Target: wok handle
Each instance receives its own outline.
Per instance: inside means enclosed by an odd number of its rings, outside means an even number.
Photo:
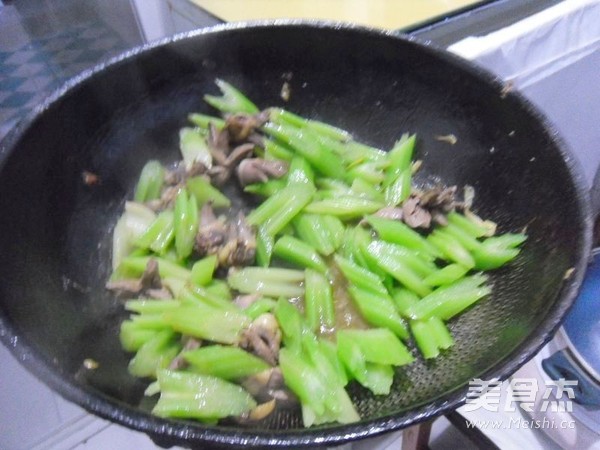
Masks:
[[[574,397],[573,401],[589,409],[596,409],[600,408],[600,385],[590,378],[577,364],[572,361],[571,357],[567,354],[566,349],[562,349],[542,361],[542,366],[545,372],[554,380],[564,379],[578,381],[577,386],[573,386]]]

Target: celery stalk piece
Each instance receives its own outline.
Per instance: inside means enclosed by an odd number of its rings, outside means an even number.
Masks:
[[[299,355],[285,347],[280,350],[279,361],[280,366],[286,385],[296,394],[303,404],[307,405],[314,411],[316,415],[321,415],[325,413],[325,399],[328,395],[328,390],[326,385],[318,370],[314,368],[311,364]]]
[[[432,313],[432,316],[437,316],[445,320],[448,320],[460,313],[484,297],[488,296],[491,292],[491,288],[488,286],[482,286],[478,288],[459,296],[453,301],[448,300],[436,307]]]
[[[280,209],[271,216],[262,224],[268,234],[274,236],[285,228],[292,220],[297,215],[298,215],[311,200],[315,190],[313,187],[306,184],[291,185],[284,190],[290,195]]]
[[[344,178],[347,182],[351,183],[355,178],[360,178],[374,185],[380,185],[384,179],[384,173],[378,163],[368,161],[364,162],[357,163],[351,167],[349,166]]]
[[[304,289],[300,284],[304,279],[304,272],[289,269],[246,267],[246,268],[230,273],[228,277],[228,282],[231,287],[243,293],[256,293],[271,297],[283,297],[288,298],[299,297],[304,294]]]
[[[160,330],[145,327],[131,320],[126,320],[121,323],[119,337],[121,345],[125,351],[134,352],[138,350],[142,347],[142,345],[154,337]]]
[[[431,259],[441,256],[440,251],[417,232],[412,229],[403,223],[399,221],[381,218],[374,216],[369,216],[365,219],[377,233],[381,239],[387,242],[404,246],[417,252],[422,256],[426,258]]]
[[[263,360],[237,347],[217,345],[212,345],[181,353],[183,357],[190,365],[190,369],[192,372],[210,375],[227,380],[234,380],[253,375],[262,371],[267,370],[270,366]]]
[[[138,238],[135,242],[136,246],[143,249],[150,249],[159,254],[164,254],[174,238],[174,217],[173,212],[169,210],[165,210],[160,213],[154,221],[148,228],[145,233]]]
[[[346,141],[352,138],[351,134],[344,130],[323,122],[307,119],[280,108],[270,108],[270,120],[275,123],[280,124],[288,124],[300,128],[307,128],[318,134],[319,136],[323,136],[341,141]]]
[[[408,289],[404,288],[396,288],[392,293],[392,298],[398,311],[402,317],[408,317],[407,311],[414,305],[419,301],[419,297],[412,291]]]
[[[383,181],[383,188],[390,186],[400,175],[403,171],[410,170],[410,164],[414,149],[416,138],[414,134],[409,137],[404,137],[397,141],[392,150],[388,154],[388,160],[390,161],[390,165],[385,169],[385,177]]]
[[[434,336],[438,347],[443,350],[447,349],[454,345],[454,340],[448,328],[441,318],[433,316],[428,321],[430,331]]]
[[[237,89],[230,84],[218,78],[215,82],[221,91],[222,95],[221,97],[210,95],[205,95],[204,100],[213,107],[224,113],[241,113],[254,114],[259,112],[259,110],[255,104],[251,102],[248,98]]]
[[[356,160],[378,162],[387,161],[387,152],[377,148],[355,141],[350,141],[345,144],[345,152],[351,160]]]
[[[242,387],[212,376],[169,370],[159,370],[157,376],[158,383],[160,388],[160,397],[152,412],[161,417],[189,418],[212,421],[216,419],[240,415],[251,410],[256,407],[256,402]]]
[[[389,254],[391,258],[395,259],[402,262],[416,274],[421,277],[425,277],[430,275],[437,271],[438,267],[432,262],[422,257],[415,251],[403,246],[382,241],[374,241],[367,244],[378,249],[375,251]]]
[[[443,255],[445,259],[460,264],[465,267],[470,269],[475,266],[475,260],[469,251],[462,246],[458,240],[448,233],[444,232],[440,229],[435,229],[428,237],[429,242],[438,248]]]
[[[328,269],[327,265],[314,248],[308,244],[293,237],[289,236],[282,236],[275,244],[273,248],[273,252],[276,256],[301,267],[314,269],[324,274]]]
[[[521,233],[504,233],[506,234],[499,235],[492,237],[487,238],[482,242],[483,246],[487,248],[504,249],[512,249],[517,247],[526,241],[528,235]]]
[[[314,185],[315,177],[314,172],[310,164],[303,158],[301,156],[295,155],[291,160],[287,175],[287,183],[292,184],[296,183]]]
[[[411,331],[417,346],[425,359],[431,359],[439,356],[439,350],[436,338],[431,331],[427,320],[412,320],[410,324]]]
[[[469,269],[464,267],[459,264],[453,263],[455,264],[450,264],[430,274],[423,279],[424,283],[432,287],[445,285],[450,284],[461,279],[468,273]]]
[[[138,377],[155,377],[157,370],[167,367],[173,358],[179,353],[181,346],[177,343],[175,333],[171,330],[162,330],[157,333],[140,347],[136,354],[129,364],[128,369],[131,374]]]
[[[248,223],[252,225],[260,225],[264,224],[280,213],[284,208],[292,203],[292,200],[299,203],[314,192],[313,188],[307,185],[299,184],[294,184],[286,187],[273,195],[267,199],[247,216]]]
[[[376,395],[389,395],[393,381],[394,373],[392,366],[373,363],[366,363],[366,378],[363,385],[372,391]]]
[[[231,201],[222,193],[216,188],[211,185],[210,180],[202,176],[190,177],[186,182],[186,186],[192,198],[195,198],[198,208],[200,208],[205,204],[210,202],[214,208],[226,208],[231,206]]]
[[[193,124],[203,129],[208,130],[211,124],[215,126],[219,131],[225,127],[225,120],[220,118],[203,114],[197,113],[192,113],[188,115],[188,120]]]
[[[400,257],[389,246],[393,244],[386,244],[380,241],[373,241],[367,248],[368,253],[372,257],[374,262],[382,269],[388,273],[405,286],[413,291],[422,297],[429,294],[431,290],[422,280],[420,276],[411,268],[405,259]]]
[[[273,252],[274,244],[274,237],[268,233],[263,226],[259,226],[257,232],[256,255],[256,260],[258,265],[264,267],[268,267],[270,263]]]
[[[399,173],[396,179],[393,180],[390,185],[385,188],[384,192],[385,202],[387,206],[396,206],[400,204],[410,196],[411,192],[412,173],[410,166],[408,168]]]
[[[321,145],[315,132],[307,128],[302,129],[286,124],[275,124],[270,122],[261,127],[264,132],[288,145],[299,155],[306,159],[317,171],[326,176],[334,178],[338,178],[341,176],[340,169],[343,165],[340,157],[325,146]]]
[[[305,307],[305,311],[308,327],[314,332],[318,332],[324,329],[331,329],[335,323],[335,311],[331,286],[326,278],[320,273],[306,268],[305,275],[305,293],[304,297]]]
[[[150,299],[132,299],[125,302],[125,309],[140,314],[160,314],[168,310],[178,307],[180,303],[176,300],[170,299],[166,300]]]
[[[212,281],[214,272],[216,270],[218,263],[218,259],[216,255],[211,255],[206,257],[195,262],[192,267],[191,272],[190,280],[195,284],[199,286],[206,286]]]
[[[276,142],[271,139],[264,139],[265,157],[267,159],[277,159],[287,161],[291,161],[295,155],[293,149],[289,148],[289,146]]]
[[[338,249],[341,245],[343,241],[344,237],[345,227],[341,220],[338,217],[330,215],[320,215],[320,221],[334,249]]]
[[[393,302],[389,296],[385,296],[360,289],[352,285],[347,289],[364,319],[373,326],[388,328],[402,339],[408,339],[408,332],[404,322],[397,312]]]
[[[348,196],[341,196],[341,197],[312,202],[306,206],[305,210],[307,213],[320,214],[329,214],[344,219],[349,219],[358,218],[376,211],[384,207],[383,203],[370,200],[358,197]]]
[[[338,331],[337,338],[344,337],[355,341],[365,356],[365,361],[379,364],[399,366],[410,364],[414,359],[410,352],[398,338],[396,335],[386,328],[374,328],[376,329],[360,330],[356,329],[352,330],[348,329]]]
[[[193,304],[199,304],[202,306],[206,306],[226,311],[240,312],[240,308],[228,298],[223,296],[218,293],[213,293],[207,290],[205,287],[189,285],[186,289],[185,287],[180,294],[180,300],[191,300]]]
[[[304,323],[299,311],[296,307],[284,298],[280,298],[277,302],[274,313],[281,329],[284,346],[294,353],[298,353],[301,351],[302,341],[302,334],[304,330]]]
[[[277,303],[275,300],[268,298],[260,298],[243,310],[245,314],[253,320],[262,314],[266,313],[271,312],[275,309]]]
[[[125,202],[125,210],[115,226],[113,233],[112,248],[112,267],[114,271],[119,267],[123,259],[129,255],[134,248],[134,242],[141,237],[156,219],[156,215],[152,210],[141,204],[133,202]]]
[[[323,218],[325,216],[311,214],[301,213],[293,220],[294,229],[299,238],[316,249],[321,254],[327,256],[331,254],[336,250],[335,241],[332,241],[327,224]]]
[[[388,291],[384,286],[380,277],[367,269],[358,265],[351,261],[336,254],[334,256],[334,260],[344,276],[350,284],[362,289],[381,295],[386,296],[388,295]]]
[[[462,306],[464,301],[469,304],[488,294],[491,290],[486,286],[481,286],[487,279],[485,276],[477,275],[468,276],[454,283],[438,288],[430,294],[423,298],[413,306],[409,307],[406,312],[409,317],[413,319],[421,319],[436,315],[440,307],[451,308],[453,304]]]
[[[447,215],[448,222],[454,225],[470,235],[475,238],[477,238],[489,235],[490,229],[485,223],[479,222],[474,221],[457,212],[452,212]]]
[[[483,245],[481,248],[472,252],[476,269],[483,270],[492,270],[501,267],[515,258],[519,253],[519,249],[505,249],[489,248]]]
[[[232,300],[233,296],[226,281],[218,279],[213,279],[211,283],[204,287],[205,291],[209,294],[221,297],[223,299],[228,300]]]
[[[320,338],[319,343],[320,351],[327,357],[330,363],[335,370],[337,382],[343,386],[347,385],[348,381],[348,376],[342,363],[339,358],[337,351],[337,345],[329,340],[321,339]]]
[[[449,222],[446,226],[439,228],[457,240],[466,250],[471,251],[479,249],[481,247],[482,243],[461,228]]]
[[[272,179],[265,182],[259,183],[255,183],[245,186],[244,191],[246,192],[264,197],[270,197],[282,189],[287,185],[287,181],[282,178],[280,179]]]
[[[179,264],[157,256],[142,256],[138,257],[130,256],[125,258],[124,258],[119,266],[118,271],[122,273],[127,277],[136,278],[140,277],[143,273],[150,259],[157,260],[159,273],[161,278],[174,278],[185,281],[189,279],[191,272]]]
[[[175,247],[179,259],[183,259],[191,254],[199,224],[198,207],[194,196],[188,196],[186,189],[181,189],[176,198],[174,208]]]
[[[151,160],[146,163],[141,172],[140,177],[135,190],[134,197],[134,201],[141,203],[149,201],[158,198],[160,195],[164,180],[165,170],[159,161]]]
[[[179,131],[179,147],[184,163],[187,168],[191,168],[194,163],[201,163],[207,168],[212,168],[212,157],[205,137],[196,129],[185,127]]]
[[[360,178],[357,178],[352,181],[351,189],[356,195],[367,198],[374,201],[380,202],[384,202],[384,194],[373,185]]]
[[[229,311],[208,307],[202,307],[185,305],[167,312],[163,315],[165,322],[169,324],[173,329],[184,334],[219,343],[232,344],[238,342],[241,331],[250,324],[250,319],[241,312]]]

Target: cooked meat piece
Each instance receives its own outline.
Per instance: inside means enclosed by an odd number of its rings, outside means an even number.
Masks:
[[[223,267],[242,266],[253,262],[256,254],[256,238],[253,229],[247,223],[244,214],[239,212],[235,223],[229,223],[226,243],[217,251],[218,257],[219,265]]]
[[[225,166],[230,168],[236,165],[245,158],[247,158],[254,151],[255,145],[251,143],[246,143],[238,146],[234,148],[227,158]]]
[[[109,281],[106,286],[109,290],[115,291],[117,296],[125,298],[132,298],[140,295],[149,296],[154,293],[155,294],[159,291],[166,291],[162,294],[168,295],[168,298],[172,298],[170,292],[163,287],[160,277],[158,267],[158,262],[154,259],[150,258],[142,275],[139,279],[126,279],[114,281]]]
[[[264,138],[261,134],[254,132],[248,136],[247,141],[248,142],[253,144],[256,146],[260,147],[264,147]]]
[[[146,292],[146,296],[153,299],[159,299],[161,300],[172,299],[173,297],[171,293],[167,288],[163,287],[159,289],[148,289]]]
[[[449,212],[454,210],[457,205],[456,196],[457,186],[445,187],[437,186],[423,192],[419,195],[420,199],[420,204],[421,206],[430,210],[438,209],[443,212]]]
[[[188,366],[187,361],[183,358],[182,354],[187,351],[193,350],[199,348],[201,345],[201,341],[195,338],[188,336],[183,336],[182,339],[183,346],[181,351],[169,364],[168,368],[172,370],[177,370],[182,369]]]
[[[200,224],[198,232],[196,236],[195,248],[201,256],[214,254],[218,252],[220,247],[227,241],[228,233],[228,228],[224,221],[217,219],[210,204],[206,204],[201,208],[200,219]]]
[[[259,294],[249,294],[245,295],[238,295],[233,301],[233,303],[240,307],[241,309],[245,309],[247,308],[261,298]]]
[[[264,111],[254,115],[250,115],[241,113],[229,115],[226,120],[226,125],[231,141],[235,143],[245,142],[251,134],[268,120],[268,111]]]
[[[189,178],[196,176],[201,175],[207,172],[207,168],[201,161],[196,161],[192,163],[191,167],[187,168],[184,163],[180,163],[173,169],[168,171],[165,175],[165,183],[169,186],[181,185]]]
[[[260,182],[265,182],[273,178],[280,178],[286,174],[288,170],[288,165],[282,161],[272,161],[259,158],[250,158],[242,161],[237,168],[237,175],[241,185],[245,186],[249,184]]]
[[[248,412],[243,414],[236,418],[237,423],[246,424],[260,421],[264,419],[268,416],[275,410],[276,406],[276,399],[272,399],[264,403],[258,404],[255,408]]]
[[[279,367],[274,367],[246,378],[241,384],[258,402],[265,402],[276,398],[278,405],[295,405],[298,401],[297,397],[285,386],[283,376]]]
[[[413,228],[429,228],[431,224],[431,213],[420,205],[420,199],[416,196],[411,196],[404,202],[402,207],[403,213],[403,221],[409,226]]]
[[[395,220],[402,220],[403,216],[403,209],[399,207],[389,207],[389,206],[381,209],[374,213],[374,216],[386,219]]]
[[[169,208],[173,205],[178,194],[180,189],[180,185],[174,185],[172,186],[167,186],[163,191],[161,195],[160,199],[153,200],[146,203],[147,206],[154,211],[161,211]]]
[[[276,319],[273,314],[265,313],[256,318],[246,330],[242,333],[242,337],[240,342],[240,346],[250,351],[275,367],[277,363],[281,341],[281,333]]]
[[[220,130],[215,127],[214,124],[210,123],[207,143],[213,159],[217,165],[225,165],[226,160],[229,153],[229,133],[226,127]]]
[[[226,166],[220,165],[215,165],[208,170],[208,174],[210,177],[212,183],[218,186],[225,184],[229,179],[231,175],[231,169]]]

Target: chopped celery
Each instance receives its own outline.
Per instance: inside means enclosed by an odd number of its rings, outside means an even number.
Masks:
[[[445,285],[455,282],[462,278],[467,274],[469,270],[463,266],[453,263],[455,264],[450,264],[426,276],[423,281],[426,284],[431,287]]]
[[[282,179],[271,179],[265,182],[251,184],[246,186],[243,191],[264,197],[269,197],[273,195],[277,192],[285,187],[287,183],[285,179],[281,178]]]
[[[391,246],[392,244],[386,244],[380,241],[373,241],[367,248],[368,253],[370,254],[374,262],[382,269],[388,273],[405,286],[421,296],[429,294],[431,290],[423,281],[421,277],[413,270],[406,259],[398,255]]]
[[[284,297],[289,298],[303,296],[304,290],[300,283],[304,280],[304,272],[287,269],[248,267],[237,271],[231,272],[228,277],[228,282],[231,287],[243,293],[255,294],[254,293],[272,297]]]
[[[175,247],[178,258],[183,259],[190,255],[193,249],[196,235],[199,225],[198,208],[194,195],[188,196],[186,189],[181,189],[178,194],[175,201],[174,210]]]
[[[241,312],[228,311],[209,307],[202,307],[185,305],[164,313],[164,320],[175,330],[184,334],[220,343],[233,344],[237,342],[242,329],[246,327],[250,324],[250,319]]]
[[[160,397],[152,412],[161,417],[195,418],[195,419],[212,421],[216,419],[232,416],[238,416],[256,407],[256,402],[242,387],[212,376],[178,371],[160,370],[157,375],[158,382],[160,389]]]
[[[237,347],[224,346],[220,345],[212,345],[181,353],[183,357],[190,365],[190,370],[197,373],[214,376],[228,380],[233,380],[246,377],[268,369],[269,365],[261,359]]]
[[[323,214],[328,214],[339,217],[343,219],[349,219],[361,217],[366,214],[370,214],[384,207],[383,203],[353,196],[340,196],[340,197],[313,202],[307,205],[305,209],[306,213]]]
[[[222,95],[221,97],[210,95],[205,95],[204,100],[210,105],[224,113],[241,113],[254,114],[260,112],[256,105],[249,100],[245,95],[228,83],[217,78],[216,83],[221,91]]]
[[[173,212],[169,210],[165,210],[160,213],[154,221],[148,228],[145,233],[135,240],[135,244],[138,248],[149,249],[159,254],[164,254],[173,240],[175,235],[174,230],[174,217]]]
[[[349,260],[338,255],[334,255],[334,260],[348,282],[357,287],[382,295],[386,295],[388,294],[387,290],[383,284],[381,278],[372,272],[360,266]]]
[[[448,233],[444,232],[440,229],[435,229],[428,237],[429,242],[436,246],[447,260],[455,262],[469,269],[474,267],[475,261],[470,252],[462,246],[458,240]]]
[[[212,168],[212,157],[206,139],[197,129],[189,128],[182,128],[179,133],[180,142],[179,145],[183,160],[187,168],[191,168],[194,163],[201,163],[207,168]]]
[[[129,255],[134,247],[134,242],[141,237],[156,219],[156,214],[151,210],[142,204],[134,202],[125,202],[125,211],[116,224],[113,232],[112,249],[112,267],[114,271],[119,267],[123,259]]]
[[[275,225],[282,226],[278,223],[273,223],[273,217],[279,217],[283,209],[287,207],[295,206],[294,211],[302,202],[300,209],[310,200],[310,196],[312,196],[313,190],[310,186],[302,184],[293,184],[286,187],[265,200],[262,204],[251,212],[247,217],[248,223],[252,225],[262,225],[269,221],[271,222],[270,227],[274,229]]]
[[[140,377],[155,377],[157,370],[166,368],[171,361],[179,352],[181,348],[180,344],[176,341],[174,332],[170,330],[164,330],[158,332],[138,349],[136,354],[129,364],[128,369],[132,375]]]
[[[256,260],[258,265],[264,267],[269,267],[273,251],[274,243],[274,237],[268,233],[263,226],[259,226],[257,231],[256,242]]]
[[[392,300],[389,296],[385,296],[367,291],[351,286],[348,290],[363,318],[369,323],[378,327],[386,327],[403,339],[408,339],[408,332],[405,324],[403,320],[398,314]]]
[[[385,169],[385,177],[383,181],[383,187],[387,187],[393,184],[395,180],[397,180],[401,173],[410,170],[410,164],[416,140],[416,134],[411,136],[404,136],[397,142],[392,150],[388,154],[388,160],[390,161],[390,165]]]
[[[439,250],[418,233],[403,223],[399,221],[381,218],[374,216],[369,216],[365,218],[377,233],[382,240],[392,243],[401,245],[418,252],[425,257],[434,258],[440,256]]]
[[[409,351],[399,339],[388,328],[375,328],[366,330],[353,329],[339,330],[337,334],[337,338],[352,339],[356,342],[363,353],[367,362],[389,365],[399,366],[408,364],[412,362],[414,358]]]
[[[186,182],[186,186],[192,197],[196,200],[198,208],[200,208],[207,203],[211,203],[214,208],[231,207],[231,201],[222,193],[217,189],[211,185],[210,180],[202,176],[197,176],[188,179]]]
[[[262,314],[273,311],[277,303],[276,301],[269,298],[260,298],[243,310],[246,315],[252,319],[256,318]]]
[[[132,299],[125,302],[125,310],[136,312],[140,314],[159,314],[179,306],[179,301],[171,299],[166,300],[148,299]]]
[[[188,115],[188,120],[195,125],[203,129],[208,129],[211,124],[215,126],[219,130],[225,127],[225,120],[215,117],[207,115],[196,113],[192,113]]]
[[[135,190],[134,200],[141,203],[158,198],[160,195],[164,180],[165,170],[159,161],[153,160],[149,160],[145,165],[142,170],[138,183]]]
[[[124,350],[132,352],[137,351],[145,343],[154,337],[160,330],[146,327],[131,320],[126,320],[121,323],[119,337],[120,342]]]
[[[292,352],[297,353],[301,351],[301,346],[302,334],[304,330],[304,325],[303,320],[297,308],[287,300],[281,297],[278,301],[274,311],[275,316],[282,332],[283,342],[286,348],[290,349]]]
[[[153,256],[140,256],[138,257],[130,256],[123,259],[119,267],[119,272],[124,273],[127,277],[136,278],[141,276],[146,268],[149,260],[152,259],[156,260],[158,264],[159,275],[163,278],[175,278],[186,281],[190,278],[190,271],[178,264],[161,257]]]
[[[192,265],[190,280],[197,285],[201,286],[205,286],[209,284],[212,280],[214,271],[217,267],[218,263],[218,259],[216,255],[211,255],[197,261]]]
[[[269,217],[265,221],[262,225],[267,233],[274,236],[286,227],[292,220],[311,200],[314,193],[314,188],[306,184],[291,185],[284,190],[289,196],[279,210]],[[249,223],[251,223],[249,217]]]
[[[313,185],[315,178],[314,172],[312,168],[309,163],[305,159],[301,157],[296,155],[291,160],[287,176],[287,183],[292,184],[296,183],[307,184]]]
[[[356,195],[364,197],[374,201],[380,202],[384,202],[384,194],[373,185],[360,178],[357,178],[352,181],[351,189]]]
[[[419,297],[412,291],[408,289],[404,288],[396,288],[392,294],[392,298],[399,313],[404,317],[408,317],[407,310],[414,305],[419,301]]]
[[[387,206],[396,206],[400,204],[410,196],[411,190],[412,173],[410,167],[400,172],[396,180],[393,180],[391,184],[385,188],[384,192],[385,202]]]
[[[305,293],[304,298],[305,310],[305,314],[309,328],[314,332],[318,332],[323,329],[331,329],[335,323],[335,316],[332,289],[327,279],[321,274],[313,270],[306,269],[305,274]]]
[[[308,244],[293,237],[289,236],[282,236],[275,244],[273,248],[273,254],[287,261],[302,267],[314,269],[322,273],[326,272],[328,268],[327,266],[315,249]]]
[[[333,253],[336,249],[335,242],[330,234],[330,228],[322,215],[300,213],[293,221],[294,228],[299,238],[316,249],[320,254],[327,256]]]

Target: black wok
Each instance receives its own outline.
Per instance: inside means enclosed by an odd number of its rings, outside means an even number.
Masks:
[[[293,446],[339,443],[404,427],[449,411],[464,402],[470,378],[505,379],[550,339],[572,302],[582,278],[590,247],[591,219],[582,175],[562,142],[538,112],[518,94],[507,92],[496,78],[447,53],[384,32],[333,24],[287,22],[274,24],[228,25],[194,32],[135,50],[74,79],[28,116],[2,141],[0,179],[0,333],[2,340],[29,370],[70,400],[103,417],[147,433],[162,445],[213,446],[217,444]],[[475,210],[499,223],[501,231],[515,231],[527,227],[529,238],[516,262],[493,275],[494,293],[450,324],[457,343],[451,351],[432,362],[419,361],[397,372],[391,396],[376,397],[354,387],[351,393],[364,421],[348,426],[329,425],[302,430],[299,415],[285,410],[262,429],[203,425],[184,421],[159,419],[148,414],[153,402],[143,397],[144,384],[127,374],[128,355],[120,350],[117,327],[124,316],[121,305],[102,287],[109,275],[110,233],[145,161],[153,157],[169,163],[177,158],[177,133],[190,111],[211,112],[201,99],[203,93],[216,91],[214,81],[218,76],[239,87],[261,106],[282,105],[295,112],[327,121],[351,131],[358,139],[388,149],[403,131],[418,133],[418,155],[424,162],[420,180],[436,175],[445,183],[476,187]],[[279,92],[285,77],[291,77],[291,99],[283,103]],[[99,175],[101,183],[89,187],[82,182],[83,170]],[[459,139],[454,146],[435,137],[452,133]],[[82,366],[87,357],[100,363],[94,371]]]

